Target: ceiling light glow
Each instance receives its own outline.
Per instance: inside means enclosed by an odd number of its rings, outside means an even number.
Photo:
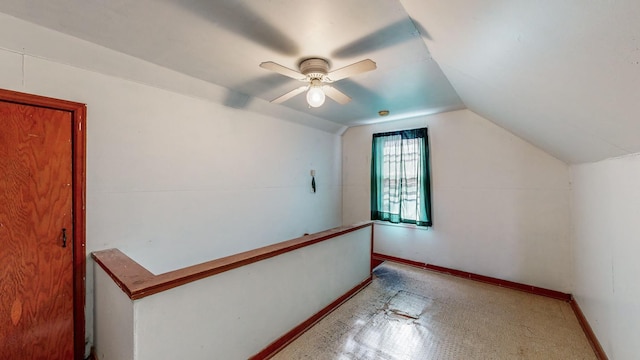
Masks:
[[[325,94],[323,90],[319,87],[316,87],[312,86],[308,91],[306,97],[309,106],[314,107],[318,107],[324,104],[325,100]]]

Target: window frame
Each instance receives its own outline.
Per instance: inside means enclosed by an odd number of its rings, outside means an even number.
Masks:
[[[432,227],[431,178],[428,133],[428,129],[424,127],[415,129],[376,133],[372,137],[371,178],[371,220],[385,221],[394,224],[410,224],[421,227]],[[397,145],[393,156],[400,157],[399,161],[385,162],[384,155],[388,145],[384,140],[395,141],[388,138],[400,136],[399,142],[400,150],[398,151]],[[415,202],[415,218],[403,218],[403,202],[408,203]],[[386,196],[392,189],[395,194],[394,199],[398,213],[392,212],[390,203],[384,204]],[[386,165],[388,172],[393,165],[401,173],[393,177],[388,177],[386,183],[383,169]],[[414,186],[416,193],[414,198],[409,197],[411,187],[403,184],[413,180],[419,183]],[[410,160],[405,161],[403,156],[413,156],[416,152],[420,157],[412,164]],[[405,151],[405,146],[418,146],[417,152]],[[403,176],[412,171],[417,175],[408,179]],[[411,139],[423,139],[416,144],[410,145]],[[405,170],[410,165],[414,165],[410,171]],[[385,185],[389,191],[384,192]],[[394,182],[394,178],[399,180]]]

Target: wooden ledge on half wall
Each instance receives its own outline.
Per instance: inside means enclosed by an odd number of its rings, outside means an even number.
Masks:
[[[187,283],[201,279],[269,258],[324,241],[367,227],[373,227],[373,222],[367,221],[351,225],[338,227],[286,241],[187,267],[161,274],[155,275],[138,263],[117,249],[110,249],[92,252],[92,257],[96,262],[132,300],[140,299]]]

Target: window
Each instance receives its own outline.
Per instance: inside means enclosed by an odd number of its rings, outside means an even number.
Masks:
[[[372,148],[371,175],[371,219],[387,221],[394,223],[406,223],[427,226],[432,226],[431,209],[429,157],[427,128],[382,133],[373,135]]]

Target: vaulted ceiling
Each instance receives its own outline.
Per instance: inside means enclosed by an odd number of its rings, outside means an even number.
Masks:
[[[432,40],[424,40],[431,53],[462,100],[468,108],[569,163],[586,162],[640,152],[640,2],[635,0],[483,0],[401,0],[409,14],[428,29]]]
[[[256,1],[160,0],[55,0],[43,1],[3,0],[0,4],[1,12],[119,51],[224,87],[229,90],[225,105],[242,109],[254,99],[271,100],[299,86],[297,81],[258,67],[262,61],[273,61],[295,70],[303,58],[326,57],[334,70],[369,57],[378,64],[376,70],[338,81],[333,85],[354,99],[349,104],[341,105],[329,100],[320,108],[309,108],[301,94],[279,105],[331,121],[348,126],[467,108],[569,163],[593,161],[640,151],[640,12],[640,2],[633,0],[344,0],[303,1],[291,0]],[[384,109],[392,112],[388,118],[379,118],[377,112]]]

